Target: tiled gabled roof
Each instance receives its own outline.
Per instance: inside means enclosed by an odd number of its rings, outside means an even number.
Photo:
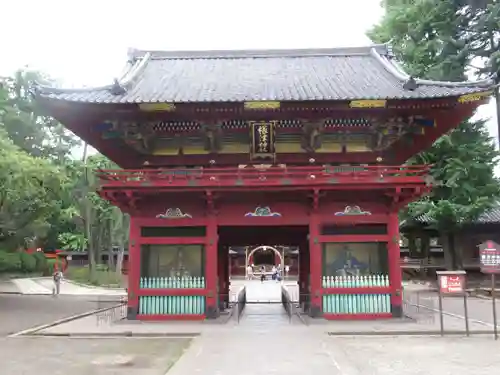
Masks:
[[[477,220],[476,220],[471,224],[500,224],[500,202],[498,205],[488,210],[479,216]],[[428,225],[433,223],[433,218],[429,215],[423,214],[412,220],[415,223],[419,225]],[[405,220],[400,223],[400,227],[412,227],[411,223],[407,220]]]
[[[490,89],[494,82],[490,80],[475,82],[437,82],[425,80],[412,80],[393,61],[387,47],[383,45],[330,49],[279,50],[169,52],[130,50],[129,55],[130,66],[124,76],[112,85],[87,89],[58,89],[38,86],[38,93],[43,97],[67,101],[97,103],[232,102],[259,101],[292,101],[437,98],[462,95]],[[404,85],[410,80],[413,85]]]

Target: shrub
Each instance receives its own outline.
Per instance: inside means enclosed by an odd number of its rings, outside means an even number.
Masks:
[[[36,261],[36,271],[41,272],[45,272],[45,271],[47,268],[47,260],[44,253],[42,252],[35,252],[33,255]]]
[[[46,267],[44,273],[46,275],[52,275],[55,269],[55,265],[57,264],[60,268],[61,264],[61,261],[57,259],[51,258],[50,259],[46,259]]]
[[[20,257],[20,253],[16,252],[8,252],[0,250],[0,272],[5,272],[14,273],[22,271],[22,263]]]
[[[95,267],[96,267],[96,271],[105,271],[105,272],[109,271],[109,266],[106,264],[96,264]]]
[[[21,263],[21,272],[27,273],[31,273],[35,271],[37,263],[36,259],[33,254],[29,254],[25,252],[21,252],[20,251],[19,256]]]
[[[96,267],[94,275],[95,279],[91,280],[89,266],[81,267],[73,267],[69,266],[65,274],[67,278],[77,282],[83,283],[87,283],[99,286],[120,286],[121,282],[121,276],[112,271],[105,271],[101,269],[104,267]]]

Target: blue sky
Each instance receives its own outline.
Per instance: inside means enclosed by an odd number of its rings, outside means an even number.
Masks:
[[[246,2],[223,0],[169,0],[89,0],[81,2],[58,0],[2,0],[2,30],[12,30],[14,37],[2,38],[2,56],[0,60],[0,75],[5,75],[23,66],[39,69],[62,81],[68,87],[93,86],[111,83],[114,77],[119,75],[124,65],[128,48],[157,49],[161,50],[291,48],[334,47],[364,45],[371,43],[364,33],[383,16],[378,0],[356,0],[342,1],[312,0],[295,2],[283,0],[254,0]],[[480,108],[478,117],[495,119],[495,105],[491,103]],[[497,137],[495,120],[488,122],[491,136]]]

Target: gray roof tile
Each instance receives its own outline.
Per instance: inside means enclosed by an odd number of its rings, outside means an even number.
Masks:
[[[486,211],[478,217],[474,224],[496,224],[500,223],[500,202],[498,205]],[[412,220],[418,224],[428,225],[433,223],[433,218],[427,214],[423,214]],[[411,226],[411,223],[406,220],[401,222],[400,226],[403,227]]]
[[[493,83],[489,80],[474,83],[436,82],[417,79],[418,88],[413,91],[403,89],[403,84],[410,78],[392,61],[386,46],[378,46],[336,49],[237,51],[161,52],[132,50],[129,55],[132,62],[128,72],[113,85],[89,89],[57,89],[46,87],[38,87],[38,92],[43,97],[69,101],[101,103],[208,102],[281,101],[380,99],[405,99],[456,96],[490,89]]]

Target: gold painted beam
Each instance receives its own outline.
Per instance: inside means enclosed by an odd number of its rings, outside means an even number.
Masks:
[[[352,100],[354,101],[350,101],[349,106],[352,108],[385,108],[388,101],[384,100]]]
[[[260,110],[275,109],[279,109],[280,107],[280,102],[278,101],[251,101],[247,102],[244,102],[244,109],[249,110]]]
[[[480,92],[478,93],[474,93],[463,95],[458,98],[458,102],[461,103],[466,103],[478,101],[485,99],[493,94],[493,91],[489,90],[491,91]]]
[[[174,103],[140,103],[138,105],[140,109],[140,110],[149,112],[160,111],[167,112],[171,112],[175,111],[176,107]]]

